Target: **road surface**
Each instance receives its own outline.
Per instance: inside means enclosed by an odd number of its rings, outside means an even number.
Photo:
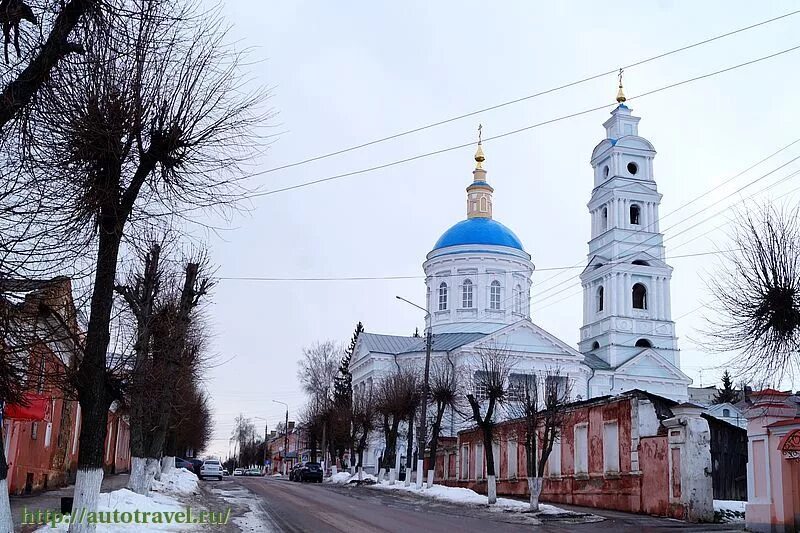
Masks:
[[[279,478],[240,478],[236,477],[216,485],[221,489],[238,487],[247,489],[259,499],[260,506],[268,515],[271,529],[287,533],[306,532],[335,532],[358,533],[389,532],[448,532],[467,533],[540,531],[555,532],[608,530],[616,533],[626,531],[674,531],[678,529],[691,532],[710,531],[736,531],[742,529],[713,524],[689,525],[677,521],[630,514],[580,509],[581,511],[607,515],[605,520],[588,523],[576,523],[572,521],[549,521],[541,523],[528,514],[439,502],[400,492],[379,490],[373,488],[309,483],[295,483]]]

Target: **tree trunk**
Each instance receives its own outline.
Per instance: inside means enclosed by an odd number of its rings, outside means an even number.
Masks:
[[[0,425],[0,531],[9,532],[14,532],[13,520],[11,512],[7,476],[8,478],[8,465],[6,459],[6,451],[4,448],[4,438],[2,430],[2,425]]]
[[[490,505],[496,503],[496,474],[494,466],[493,434],[492,427],[483,427],[484,439],[484,454],[486,463],[488,496],[488,502]]]
[[[106,437],[108,409],[111,402],[106,365],[106,356],[110,339],[110,320],[114,297],[114,286],[122,227],[116,223],[116,216],[104,209],[100,216],[97,263],[90,308],[90,315],[83,358],[77,373],[77,386],[83,419],[81,426],[77,477],[74,492],[73,509],[95,513],[103,476],[104,441]],[[81,523],[71,523],[69,533],[89,533],[95,531],[95,524]]]
[[[496,503],[497,499],[496,486],[496,477],[493,473],[487,476],[487,482],[488,504],[492,505]]]
[[[539,498],[541,493],[543,481],[542,477],[529,477],[527,478],[530,495],[530,510],[535,512],[539,511]]]
[[[437,410],[430,436],[429,467],[429,471],[428,475],[430,479],[428,481],[429,486],[431,486],[433,482],[431,472],[435,472],[436,462],[436,455],[438,452],[438,440],[441,429],[441,424],[446,405],[442,404],[437,404]]]
[[[166,474],[170,472],[175,469],[175,456],[166,456],[162,457],[161,462],[161,470],[162,474]]]
[[[406,451],[406,468],[404,485],[409,487],[413,468],[413,436],[414,416],[412,412],[409,422],[408,435]]]

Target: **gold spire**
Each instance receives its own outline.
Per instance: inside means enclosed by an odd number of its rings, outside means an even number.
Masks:
[[[479,124],[478,129],[478,138],[477,149],[474,158],[476,162],[476,169],[483,169],[482,164],[485,160],[485,157],[482,148],[482,124]]]
[[[618,76],[619,80],[619,85],[618,92],[616,97],[616,101],[621,104],[626,101],[626,97],[623,90],[623,85],[622,81],[623,73],[623,69],[620,67]]]

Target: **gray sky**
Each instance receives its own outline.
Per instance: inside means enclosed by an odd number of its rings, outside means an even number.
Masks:
[[[230,36],[241,47],[252,47],[254,81],[273,87],[276,131],[285,131],[253,167],[262,170],[349,146],[557,86],[797,9],[797,2],[482,2],[271,2],[228,0],[226,18],[231,25]],[[276,400],[288,402],[293,420],[304,402],[295,375],[302,347],[326,338],[347,342],[358,319],[369,332],[409,334],[423,325],[423,312],[394,299],[396,294],[424,304],[421,263],[442,231],[465,217],[464,189],[471,179],[473,147],[378,171],[257,199],[250,214],[234,220],[232,228],[210,242],[220,276],[314,277],[412,275],[420,278],[400,281],[296,282],[220,281],[210,312],[218,358],[232,361],[212,370],[208,382],[215,409],[216,435],[210,452],[225,455],[235,415],[267,417],[271,429],[285,415]],[[656,146],[655,173],[662,200],[661,215],[668,257],[725,248],[726,214],[698,223],[733,203],[739,196],[712,207],[708,205],[800,153],[800,144],[674,215],[665,215],[800,136],[796,126],[800,105],[797,98],[799,50],[758,64],[629,102],[634,114],[642,117],[639,132]],[[519,236],[538,268],[571,266],[586,258],[589,227],[587,204],[592,186],[590,151],[602,139],[609,108],[484,144],[489,182],[495,187],[494,216]],[[474,140],[478,121],[489,136],[614,101],[616,77],[612,76],[348,154],[257,177],[253,184],[268,190],[371,166]],[[797,45],[800,14],[796,16],[626,71],[626,93],[631,96]],[[709,255],[673,260],[672,304],[680,338],[683,370],[700,384],[716,383],[724,357],[708,355],[692,341],[701,341],[702,311],[687,314],[709,299],[704,282],[720,257]],[[534,273],[532,309],[533,321],[573,346],[577,344],[582,311],[577,269],[550,279],[556,272]],[[799,168],[795,163],[742,192],[745,197]],[[756,198],[778,197],[800,186],[794,177]],[[708,212],[670,229],[685,217],[703,209]],[[782,198],[797,201],[800,193]]]

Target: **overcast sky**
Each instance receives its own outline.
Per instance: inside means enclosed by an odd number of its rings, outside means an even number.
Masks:
[[[283,132],[253,169],[264,170],[360,143],[568,83],[797,9],[797,2],[485,2],[459,1],[352,2],[227,0],[226,10],[232,41],[251,49],[253,81],[272,87],[275,131]],[[304,402],[295,374],[302,347],[327,338],[347,343],[359,319],[370,333],[409,334],[423,325],[423,312],[395,299],[396,294],[424,304],[422,262],[443,230],[465,217],[464,189],[472,178],[472,147],[360,175],[257,199],[250,214],[235,219],[231,228],[210,241],[220,277],[420,276],[415,279],[385,281],[292,282],[220,281],[210,311],[217,360],[231,360],[209,372],[208,387],[214,401],[216,434],[211,452],[225,456],[234,416],[266,417],[272,430],[285,414],[278,400],[288,403],[290,420],[296,417]],[[655,170],[668,257],[724,249],[730,205],[800,168],[795,163],[713,207],[709,205],[800,153],[799,144],[673,215],[664,216],[799,137],[797,96],[800,50],[777,58],[628,102],[635,115],[642,117],[638,132],[656,146]],[[590,220],[586,207],[592,187],[591,150],[602,139],[609,108],[485,143],[487,178],[494,188],[494,216],[518,235],[538,268],[570,266],[586,259]],[[251,184],[269,190],[389,162],[474,140],[478,121],[487,137],[614,101],[617,77],[611,76],[344,155],[260,176]],[[800,14],[626,71],[626,93],[631,96],[798,45]],[[710,299],[704,283],[721,258],[717,254],[673,259],[672,305],[680,340],[682,369],[700,385],[718,382],[723,356],[710,355],[698,345],[704,323],[700,307]],[[582,316],[578,269],[555,276],[552,270],[533,274],[532,320],[575,347]],[[795,177],[756,197],[796,201],[800,194],[784,195],[800,185]],[[671,227],[698,210],[703,214]]]

